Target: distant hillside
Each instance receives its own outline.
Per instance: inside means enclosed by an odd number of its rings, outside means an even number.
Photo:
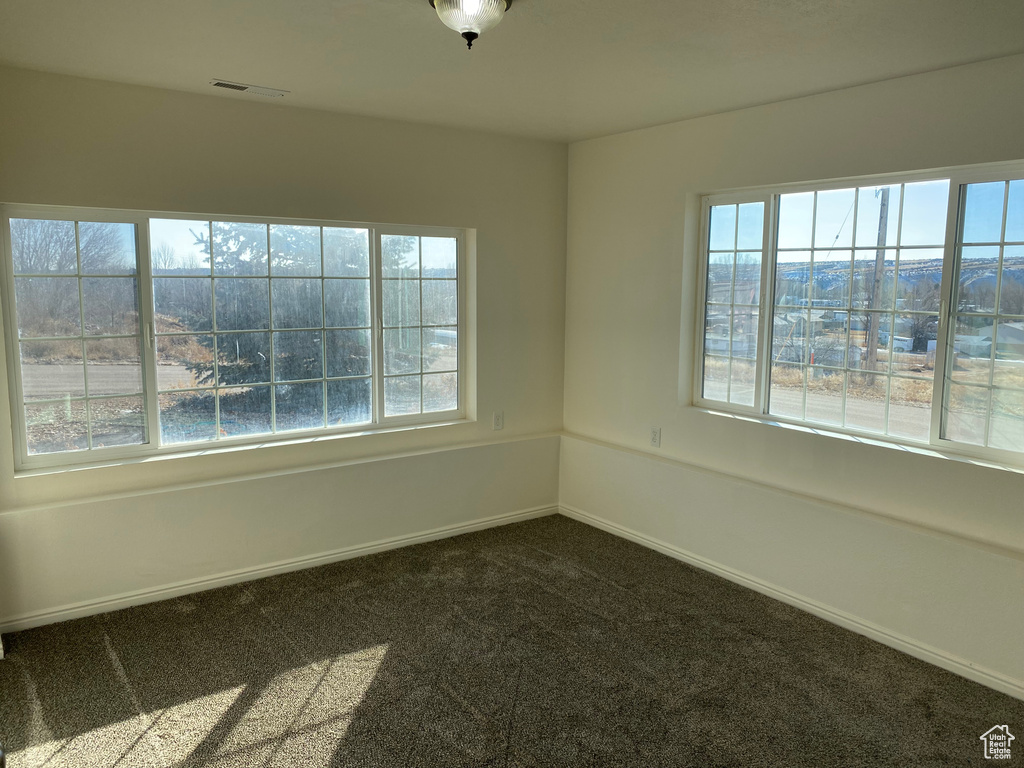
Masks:
[[[822,262],[814,265],[814,283],[816,295],[843,293],[847,291],[851,273],[849,263]],[[910,290],[917,284],[940,284],[942,277],[942,259],[930,259],[903,263],[900,275],[903,290]],[[999,265],[996,259],[987,260],[973,259],[964,263],[963,286],[974,291],[982,289],[995,290]],[[808,262],[788,262],[778,264],[776,280],[807,284],[812,265]],[[1024,257],[1004,258],[1003,269],[1003,278],[1024,286]],[[853,274],[862,279],[873,273],[875,264],[873,259],[858,259],[854,264]],[[895,266],[894,260],[886,260],[885,265],[887,274],[892,276]]]

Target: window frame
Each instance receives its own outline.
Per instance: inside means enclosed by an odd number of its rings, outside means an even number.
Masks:
[[[465,231],[446,228],[380,224],[369,227],[371,262],[371,318],[373,325],[374,346],[373,377],[373,393],[374,424],[380,423],[384,427],[401,427],[433,423],[438,419],[430,418],[435,414],[458,414],[460,419],[465,417],[467,398],[466,388],[467,372],[466,368],[468,337],[464,322],[468,309],[468,290]],[[384,373],[383,337],[384,332],[382,291],[385,278],[382,273],[382,238],[388,235],[428,237],[438,236],[451,237],[458,233],[456,278],[457,282],[457,353],[458,409],[454,411],[435,412],[406,415],[386,416],[384,409],[384,381],[389,376]],[[419,327],[422,335],[422,270],[418,279],[421,283],[421,321]],[[421,364],[421,408],[423,403],[422,382],[423,370]],[[376,421],[378,405],[380,422]],[[445,423],[454,418],[444,418]]]
[[[4,263],[0,273],[0,302],[2,306],[15,473],[29,473],[110,465],[139,459],[203,454],[262,445],[317,441],[417,427],[442,425],[472,420],[468,414],[472,376],[468,368],[469,359],[471,254],[469,230],[450,227],[387,224],[338,220],[82,207],[0,203],[0,247]],[[370,265],[371,421],[363,424],[319,427],[160,445],[160,433],[153,279],[150,240],[150,221],[157,219],[198,220],[237,223],[367,229]],[[15,279],[10,219],[28,219],[131,224],[135,227],[136,271],[144,424],[147,443],[125,446],[91,448],[75,451],[29,454],[15,290]],[[383,399],[383,312],[380,240],[382,233],[456,239],[457,318],[457,408],[448,410],[386,417]],[[319,280],[327,279],[321,268]],[[268,286],[273,276],[268,269]]]
[[[906,172],[879,174],[735,189],[700,195],[699,238],[691,406],[710,412],[742,416],[761,423],[790,426],[828,435],[970,461],[977,460],[999,467],[1024,469],[1024,452],[1020,452],[953,441],[945,437],[946,410],[951,381],[948,377],[956,328],[954,304],[966,200],[965,187],[969,184],[1018,178],[1024,178],[1024,160]],[[766,364],[772,345],[776,285],[779,199],[781,195],[805,192],[820,192],[857,187],[903,184],[949,179],[935,355],[928,441],[878,433],[846,426],[770,414],[770,366]],[[711,206],[766,201],[765,228],[770,234],[763,244],[759,322],[754,405],[750,407],[703,397]]]
[[[735,191],[712,195],[705,195],[701,197],[700,258],[698,269],[698,299],[696,327],[700,342],[696,345],[694,404],[711,409],[717,403],[731,412],[757,417],[762,413],[757,403],[766,402],[767,388],[767,368],[762,351],[765,347],[767,329],[771,326],[765,321],[769,287],[774,275],[774,269],[766,269],[771,252],[770,243],[775,234],[775,222],[774,195],[765,189],[755,189],[748,191]],[[713,205],[726,205],[759,202],[764,204],[764,220],[762,230],[762,254],[758,313],[759,323],[755,361],[754,405],[750,406],[702,398],[705,336],[710,232],[710,210]],[[735,286],[735,269],[732,277]]]

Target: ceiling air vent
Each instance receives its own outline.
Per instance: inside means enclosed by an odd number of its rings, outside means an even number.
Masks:
[[[239,83],[218,79],[214,79],[209,82],[212,86],[255,95],[273,98],[283,97],[288,91],[253,85]]]

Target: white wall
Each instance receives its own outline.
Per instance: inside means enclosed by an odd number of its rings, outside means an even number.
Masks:
[[[1014,597],[1005,606],[1013,620],[954,630],[943,619],[895,621],[918,605],[945,615],[965,606],[959,567],[941,567],[960,556],[973,563],[973,542],[991,544],[1016,557],[1024,557],[1024,474],[710,414],[691,407],[695,316],[699,194],[723,189],[1024,158],[1024,56],[1018,56],[579,143],[570,146],[569,235],[566,312],[565,431],[623,448],[649,451],[649,427],[663,428],[662,456],[675,460],[676,472],[709,471],[698,482],[696,474],[649,489],[636,473],[612,474],[606,461],[562,471],[562,502],[634,528],[641,534],[713,561],[722,556],[709,542],[744,538],[746,522],[727,510],[732,495],[719,472],[823,501],[801,509],[815,524],[814,534],[784,514],[785,506],[770,500],[756,507],[759,529],[795,539],[776,550],[779,538],[735,550],[726,561],[731,568],[769,582],[782,578],[788,557],[801,557],[800,568],[785,570],[785,588],[821,602],[893,630],[1023,681],[1024,661],[1019,630],[1024,609],[1024,582],[1018,566],[984,569],[969,582],[972,593]],[[894,529],[878,523],[860,525],[855,557],[841,557],[854,509],[952,534],[961,548],[950,551],[907,542],[908,558],[921,577],[910,581],[902,570],[881,565],[871,551],[889,551]],[[597,504],[599,493],[582,493],[588,487],[615,490],[619,505]],[[689,506],[687,488],[699,488],[705,504]],[[845,563],[842,585],[829,575],[836,562]],[[929,577],[930,599],[920,595]]]
[[[0,514],[0,580],[5,592],[5,613],[0,618],[0,630],[9,631],[367,553],[553,512],[557,493],[558,435],[455,448],[437,449],[384,459],[370,459],[277,473],[262,473],[153,491],[111,495],[85,501],[45,505]]]
[[[533,443],[516,441],[512,454],[481,448],[452,454],[449,449],[548,434],[560,429],[562,414],[567,147],[559,144],[282,107],[257,101],[187,94],[0,67],[0,201],[8,202],[347,220],[476,228],[477,234],[477,422],[36,476],[14,476],[6,371],[0,369],[0,572],[0,622],[110,596],[318,554],[556,502],[556,456],[542,439],[532,450],[551,459],[547,465],[519,454]],[[252,477],[316,466],[330,466],[379,457],[390,500],[405,499],[410,510],[384,524],[379,505],[355,513],[348,499],[368,500],[363,480],[370,467],[301,474],[301,497],[315,500],[308,508],[276,493],[252,494]],[[447,505],[424,503],[424,484],[436,468],[448,487]],[[497,489],[520,470],[522,487],[496,497],[478,478],[492,476]],[[171,520],[187,521],[188,541],[196,543],[195,557],[172,551],[186,545]],[[150,494],[153,490],[213,483],[216,490]],[[436,467],[431,451],[447,451],[464,463]],[[490,412],[504,410],[505,431],[491,431]],[[370,522],[351,524],[353,514],[365,514]],[[117,503],[93,501],[118,493]],[[422,458],[391,460],[413,452]]]

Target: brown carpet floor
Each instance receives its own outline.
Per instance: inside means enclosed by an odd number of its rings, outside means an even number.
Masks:
[[[1024,763],[1024,704],[738,586],[564,517],[555,516],[10,635],[8,658],[0,663],[0,739],[9,751],[9,768],[192,766],[235,768],[254,766],[366,767],[531,766],[780,766],[986,766],[979,735],[1001,723],[1020,738],[1011,766]]]

